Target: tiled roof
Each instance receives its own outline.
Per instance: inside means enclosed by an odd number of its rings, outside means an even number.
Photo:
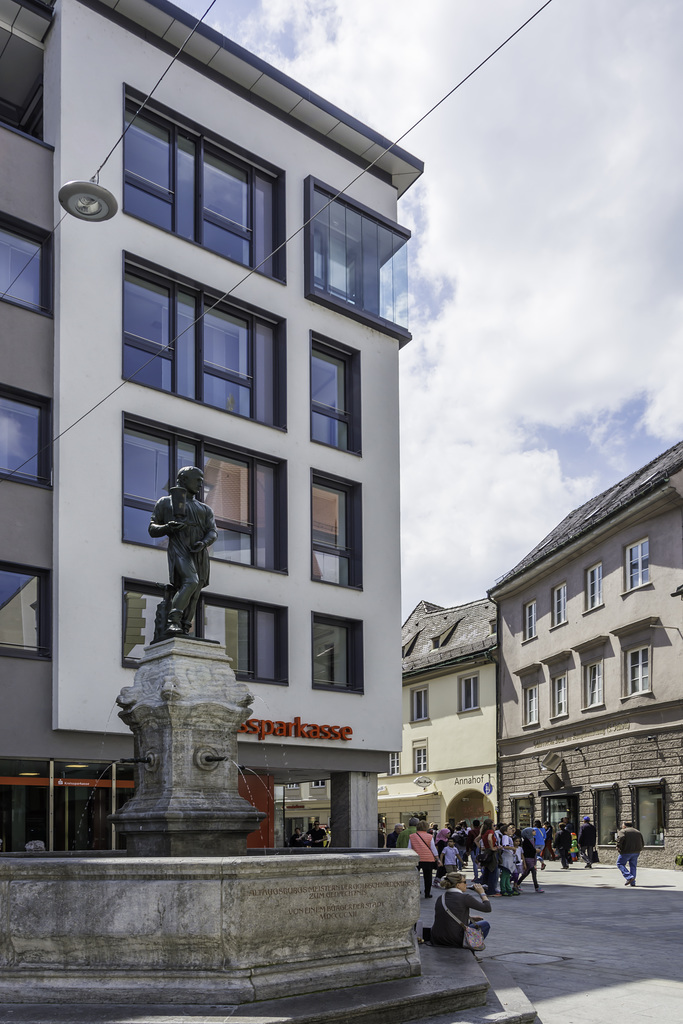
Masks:
[[[491,634],[491,623],[496,617],[496,605],[485,598],[476,601],[449,608],[421,601],[407,619],[402,628],[402,643],[406,655],[403,660],[403,673],[434,667],[491,650],[498,643],[495,634]]]
[[[512,569],[495,582],[488,594],[493,594],[501,586],[605,521],[627,506],[636,502],[662,484],[674,473],[683,468],[683,442],[680,442],[644,466],[573,511]]]

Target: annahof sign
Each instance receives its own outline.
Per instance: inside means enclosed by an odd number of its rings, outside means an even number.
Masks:
[[[347,741],[351,739],[353,731],[350,726],[320,725],[313,723],[302,723],[301,718],[297,717],[291,722],[250,719],[241,726],[237,733],[256,735],[259,741],[264,740],[266,736],[312,739],[337,740]]]

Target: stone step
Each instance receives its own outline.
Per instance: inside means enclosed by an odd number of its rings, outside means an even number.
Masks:
[[[503,966],[489,959],[477,962],[469,951],[422,946],[423,975],[418,978],[327,991],[301,996],[240,1006],[133,1005],[121,1006],[95,1004],[75,1005],[0,1004],[0,1021],[15,1024],[386,1024],[418,1021],[422,1024],[532,1024],[535,1018],[534,1009]]]

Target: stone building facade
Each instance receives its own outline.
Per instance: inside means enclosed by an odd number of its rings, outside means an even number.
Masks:
[[[683,442],[568,515],[534,550],[488,592],[497,603],[500,651],[498,759],[501,815],[522,826],[537,817],[555,824],[566,814],[577,828],[585,814],[597,822],[600,859],[615,861],[614,836],[622,821],[632,819],[646,840],[642,864],[671,867],[683,847],[683,797],[681,751],[683,736],[683,616],[679,589],[683,581]]]

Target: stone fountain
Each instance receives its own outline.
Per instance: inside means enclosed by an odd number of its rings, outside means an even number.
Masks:
[[[196,500],[202,473],[194,467],[182,471],[172,497],[159,499],[149,528],[152,534],[169,536],[170,587],[159,614],[156,641],[146,648],[133,685],[119,694],[120,716],[134,733],[136,795],[112,818],[127,844],[126,856],[0,855],[0,1003],[163,1004],[235,1007],[260,1001],[270,1020],[328,1020],[322,1008],[307,1018],[295,998],[322,991],[333,1017],[342,992],[354,990],[353,1020],[380,1021],[390,1007],[392,1021],[408,1020],[485,1001],[486,981],[459,986],[451,977],[423,980],[414,929],[420,910],[413,852],[302,851],[247,856],[246,839],[264,816],[238,795],[237,730],[250,714],[252,694],[237,680],[223,646],[188,635],[197,598],[208,579],[208,545],[216,538],[212,511]]]

